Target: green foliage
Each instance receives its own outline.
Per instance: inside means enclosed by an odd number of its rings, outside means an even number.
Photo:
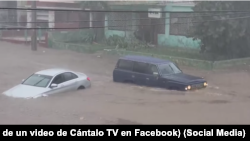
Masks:
[[[114,35],[110,36],[110,37],[106,39],[106,44],[112,46],[119,46],[121,48],[126,48],[128,44],[125,40],[124,37],[121,37],[117,35]]]
[[[52,39],[60,42],[71,43],[93,43],[93,42],[95,39],[96,38],[94,33],[92,29],[83,29],[85,30],[73,31],[61,32],[53,31],[55,32],[50,32],[49,37],[49,38],[53,38]]]
[[[149,47],[146,42],[143,42],[131,37],[129,38],[122,37],[117,35],[114,35],[110,36],[110,37],[106,39],[106,44],[110,46],[116,46],[118,48],[128,49],[130,48],[134,49],[143,48],[147,48]]]
[[[197,13],[198,17],[196,16],[193,20],[193,22],[197,22],[194,26],[195,28],[190,33],[190,37],[194,37],[194,40],[200,39],[202,43],[201,48],[201,52],[212,53],[214,57],[218,56],[222,57],[231,58],[247,57],[250,56],[250,23],[249,18],[243,18],[231,20],[226,20],[226,19],[249,16],[248,13],[224,12],[210,12],[213,11],[229,11],[246,10],[246,11],[250,9],[250,2],[246,1],[204,1],[200,2],[197,2],[196,6],[192,9],[195,11],[209,11],[206,13]],[[203,16],[205,15],[215,15],[213,16]],[[214,22],[204,22],[212,20]],[[217,57],[213,59],[218,59]]]
[[[80,40],[84,43],[93,43],[93,41],[94,41],[96,36],[95,35],[93,32],[88,32],[88,33],[83,36],[82,35],[82,40]]]

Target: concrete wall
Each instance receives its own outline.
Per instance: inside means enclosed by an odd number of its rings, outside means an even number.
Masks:
[[[105,15],[105,37],[107,38],[113,35],[117,35],[123,37],[125,37],[125,34],[127,38],[128,37],[134,36],[133,31],[123,31],[113,30],[109,30],[107,26],[108,26],[107,15]],[[135,23],[134,23],[132,24],[137,24]]]
[[[170,35],[170,24],[169,26],[170,21],[169,16],[171,14],[167,13],[165,14],[166,18],[165,21],[166,25],[165,28],[165,34],[158,34],[158,45],[162,46],[173,47],[179,47],[186,48],[199,49],[200,46],[199,45],[200,41],[193,41],[193,39],[185,36],[182,36]],[[168,4],[164,9],[164,11],[192,11],[192,7],[195,5],[179,5],[178,7],[178,4]],[[123,37],[125,36],[125,32],[124,31],[108,30],[108,28],[106,27],[105,30],[105,34],[106,38],[113,35],[118,35]],[[130,8],[130,10],[135,8],[136,7],[137,7],[137,10],[147,10],[149,9],[147,8],[151,6],[117,6],[112,8],[118,10],[124,9],[123,10]],[[127,30],[126,35],[130,36],[129,35],[133,36],[133,32]],[[105,26],[106,26],[108,26],[108,21],[105,21]],[[135,20],[133,24],[137,24]],[[107,16],[106,15],[105,20],[107,20]]]
[[[158,37],[158,44],[163,46],[178,47],[188,48],[197,49],[199,48],[199,45],[200,41],[193,41],[193,39],[191,38],[185,37],[187,36],[182,36],[170,35],[170,28],[171,28],[169,24],[166,24],[165,33],[166,34],[159,34]],[[164,8],[164,11],[192,11],[192,7],[194,6],[181,6],[173,5],[169,5]],[[170,18],[169,20],[170,14],[168,13],[166,13],[166,23],[170,23]]]
[[[134,31],[125,31],[127,32],[123,31],[113,30],[108,30],[108,21],[107,14],[105,14],[105,37],[107,38],[113,35],[118,35],[122,37],[124,37],[126,33],[126,37],[133,37],[134,35]],[[144,10],[142,11],[148,10],[148,6],[146,5],[128,5],[124,6],[120,5],[115,5],[117,6],[111,6],[111,9],[114,10],[138,10],[136,11],[140,10]],[[135,20],[133,20],[132,25],[137,25],[137,21]],[[138,18],[134,13],[132,19]],[[136,28],[138,27],[134,26],[134,30],[136,30]]]

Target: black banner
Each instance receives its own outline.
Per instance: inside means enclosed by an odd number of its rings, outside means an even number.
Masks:
[[[50,137],[87,137],[85,136],[94,137],[168,137],[175,138],[210,137],[217,138],[226,137],[249,138],[249,125],[0,125],[1,133],[1,137],[43,137],[41,136]]]

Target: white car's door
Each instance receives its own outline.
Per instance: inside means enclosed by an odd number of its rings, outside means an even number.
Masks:
[[[50,85],[53,84],[57,84],[57,87],[52,88],[50,87],[51,90],[50,90],[49,94],[53,94],[58,93],[66,92],[70,91],[75,90],[78,88],[77,77],[76,75],[70,72],[65,72],[67,73],[64,73],[57,75],[51,83]]]
[[[65,88],[64,89],[63,87],[64,91],[69,91],[74,90],[78,88],[77,81],[77,76],[74,74],[70,72],[65,72],[67,73],[63,73],[63,74],[65,81],[63,84]]]
[[[67,81],[61,84],[61,90],[62,88],[61,92],[66,92],[70,91],[75,90],[76,82],[77,81],[72,80],[68,80],[70,81]]]
[[[74,74],[70,72],[66,72],[66,73],[61,74],[63,78],[64,82],[59,84],[58,88],[59,88],[58,92],[65,92],[72,91],[77,89],[77,80]]]
[[[64,85],[65,80],[63,74],[60,74],[56,76],[52,81],[49,87],[50,89],[51,90],[47,93],[48,95],[51,94],[60,93],[64,91],[64,87],[65,83]],[[51,87],[52,84],[57,84],[57,87]]]
[[[50,94],[60,93],[64,91],[63,88],[64,86],[60,84],[58,84],[58,86],[53,88],[49,88],[52,89],[48,92],[48,96]]]

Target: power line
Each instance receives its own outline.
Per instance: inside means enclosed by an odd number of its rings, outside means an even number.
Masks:
[[[87,12],[122,12],[139,13],[146,13],[150,12],[165,13],[199,13],[216,12],[250,12],[249,10],[223,10],[207,11],[135,11],[121,10],[117,10],[113,11],[109,10],[89,10],[77,9],[79,10],[75,9],[57,9],[41,8],[12,8],[0,7],[0,9],[7,10],[26,10],[24,11],[31,10],[48,11],[70,11]]]
[[[170,23],[164,23],[166,24],[161,23],[163,24],[151,24],[139,25],[141,24],[134,25],[118,26],[104,26],[88,27],[90,26],[83,27],[63,28],[43,28],[45,27],[37,28],[0,28],[0,30],[25,30],[40,29],[83,29],[98,28],[119,27],[137,26],[150,26],[165,25],[169,25]],[[247,16],[243,17],[231,18],[225,19],[211,20],[203,21],[195,22],[177,23],[171,23],[172,24],[188,24],[192,23],[190,24],[197,23],[211,22],[220,21],[231,20],[242,19],[246,19],[250,18],[250,16]]]
[[[243,12],[231,13],[217,14],[205,14],[201,15],[201,14],[194,16],[188,16],[174,17],[177,18],[187,18],[198,17],[202,17],[217,16],[231,15],[242,14],[250,14],[250,11],[246,11],[248,12]],[[150,18],[137,18],[135,19],[127,19],[130,20],[144,19],[146,20]],[[197,14],[194,12],[187,12],[190,14]],[[17,16],[15,13],[14,15],[12,14],[7,16]],[[176,12],[179,13],[188,13],[184,11],[182,12]],[[170,19],[168,18],[156,18],[159,19]],[[73,12],[71,11],[67,11],[68,12]],[[31,12],[33,11],[29,11],[27,12]],[[61,12],[65,12],[65,11],[61,11]],[[107,21],[109,20],[104,20]],[[122,12],[121,14],[123,14]]]
[[[183,1],[185,0],[179,1],[174,1],[170,0],[169,2],[169,0],[165,0],[165,2],[150,2],[144,3],[148,5],[153,4],[162,4],[160,5],[165,4],[172,4],[179,3],[177,4],[184,3],[186,4],[187,3],[195,3],[195,1],[193,0],[189,0]],[[201,0],[201,1],[202,1],[203,0]]]
[[[85,20],[69,21],[60,21],[52,22],[48,21],[44,22],[35,22],[38,23],[54,23],[61,22],[59,23],[63,22],[67,23],[80,22],[96,22],[111,21],[127,21],[142,20],[150,20],[150,18],[133,18],[135,19],[131,19],[115,20],[91,20],[93,21]],[[235,13],[229,13],[231,14],[227,13],[229,14],[219,14],[207,15],[191,16],[175,17],[172,18],[188,18],[203,17],[218,16],[234,15],[237,14]],[[242,12],[244,13],[236,13],[238,14],[250,14],[250,12]],[[159,19],[171,19],[171,17],[166,17],[164,18],[156,18]],[[6,21],[4,22],[0,22],[1,23],[18,23],[16,22],[10,22]],[[34,23],[32,22],[17,22],[20,23]]]
[[[148,5],[154,4],[158,5],[167,4],[178,4],[185,3],[183,4],[191,3],[195,3],[195,1],[193,0],[189,0],[183,1],[185,0],[180,1],[176,1],[168,0],[169,1],[165,0],[167,2],[150,2],[144,3]],[[3,7],[1,8],[5,8],[7,7]],[[18,7],[21,8],[23,7]]]

